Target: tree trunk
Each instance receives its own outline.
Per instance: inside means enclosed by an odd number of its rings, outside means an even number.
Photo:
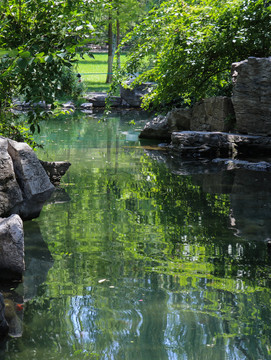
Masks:
[[[120,57],[120,51],[119,47],[120,41],[120,26],[119,17],[119,13],[118,11],[117,25],[116,23],[117,33],[117,42],[116,46],[118,51],[117,52],[117,66],[119,70],[121,68]]]
[[[113,50],[113,34],[112,19],[112,15],[110,11],[109,15],[108,32],[108,69],[107,74],[106,83],[110,83],[112,82],[113,64],[113,59],[114,55]]]

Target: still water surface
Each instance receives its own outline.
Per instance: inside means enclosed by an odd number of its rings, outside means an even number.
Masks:
[[[270,294],[271,258],[265,242],[271,235],[271,176],[265,173],[250,172],[242,170],[223,172],[216,168],[196,162],[182,162],[168,153],[150,149],[148,142],[140,143],[137,136],[146,119],[145,115],[130,112],[126,115],[114,113],[106,122],[98,116],[84,115],[70,116],[45,123],[39,140],[46,142],[46,152],[39,151],[39,157],[45,160],[69,160],[72,164],[58,190],[44,207],[39,218],[25,223],[26,265],[25,281],[14,291],[24,296],[22,337],[9,339],[3,347],[1,358],[8,360],[19,359],[59,360],[70,359],[136,360],[223,359],[271,359],[271,298]]]

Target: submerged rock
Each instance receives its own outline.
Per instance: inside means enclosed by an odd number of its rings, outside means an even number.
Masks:
[[[23,332],[23,323],[21,318],[17,313],[16,309],[16,305],[12,299],[6,299],[8,298],[4,299],[5,307],[5,317],[8,324],[9,329],[8,331],[8,335],[12,337],[21,337]]]
[[[25,259],[26,269],[24,273],[24,280],[23,284],[20,284],[21,288],[19,292],[23,294],[24,302],[28,301],[34,298],[38,293],[39,286],[44,282],[45,282],[48,274],[48,272],[53,265],[54,261],[52,256],[48,248],[48,244],[44,240],[37,222],[31,222],[26,223],[24,228],[25,232]]]

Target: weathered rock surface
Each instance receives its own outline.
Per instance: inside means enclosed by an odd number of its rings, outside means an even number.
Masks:
[[[192,109],[192,113],[190,130],[195,131],[229,131],[231,127],[231,122],[230,120],[234,118],[234,112],[232,102],[230,98],[223,96],[214,97],[205,99],[195,104]]]
[[[223,155],[224,156],[231,156],[237,152],[249,154],[257,151],[258,154],[271,150],[271,138],[269,137],[226,133],[220,132],[211,132],[189,131],[185,131],[172,133],[171,140],[172,148],[179,151],[183,154],[190,155],[206,156],[215,157]]]
[[[18,215],[12,215],[8,218],[0,218],[0,260],[1,278],[5,273],[5,276],[11,276],[15,274],[21,274],[25,270],[24,255],[24,242],[23,223],[21,219]]]
[[[187,130],[198,131],[216,131],[220,132],[225,131],[229,131],[233,125],[233,121],[235,117],[232,103],[230,98],[221,96],[220,97],[216,97],[205,99],[197,103],[191,108],[177,108],[170,111],[165,117],[161,115],[153,119],[153,121],[147,123],[141,133],[140,137],[148,138],[169,139],[170,134],[177,131]]]
[[[93,103],[89,102],[85,102],[87,103],[83,103],[80,105],[80,109],[84,109],[82,110],[87,109],[92,109],[93,107]]]
[[[105,107],[106,103],[106,99],[108,95],[107,93],[99,92],[92,92],[94,93],[89,93],[85,96],[85,100],[89,103],[93,103],[93,107]],[[116,96],[112,96],[110,99],[111,106],[114,107],[120,107],[122,106],[122,102],[121,98]]]
[[[6,138],[0,137],[0,216],[3,217],[13,214],[18,214],[24,219],[30,219],[38,216],[44,203],[51,195],[55,188],[50,181],[49,177],[36,156],[35,152],[25,143],[19,143]]]
[[[135,88],[131,89],[129,88],[129,84],[133,82],[132,81],[128,81],[125,85],[120,87],[120,93],[121,99],[125,101],[126,103],[132,107],[138,108],[141,106],[142,102],[142,97],[151,91],[152,84],[150,83],[144,83],[140,85],[136,85]]]
[[[12,140],[8,140],[8,151],[13,161],[15,174],[18,182],[22,191],[24,198],[29,199],[36,195],[45,193],[49,191],[53,191],[54,187],[51,183],[45,171],[36,155],[29,145],[25,143],[20,143]]]
[[[141,132],[139,136],[139,138],[157,139],[164,140],[170,140],[171,136],[171,134],[169,130],[168,121],[166,117],[160,115],[148,122],[146,124]]]
[[[16,110],[23,111],[27,111],[32,110],[36,108],[40,108],[46,110],[52,109],[50,104],[47,104],[43,101],[41,101],[37,103],[32,103],[24,101],[16,100],[14,100],[13,103],[13,105]]]
[[[0,294],[0,339],[1,339],[7,335],[9,330],[9,327],[5,317],[5,306],[4,299],[2,294]]]
[[[169,131],[171,132],[185,130],[190,130],[190,124],[192,116],[192,109],[188,108],[175,108],[170,111],[166,116],[166,118],[168,122]]]
[[[21,190],[16,180],[12,159],[8,152],[8,139],[0,137],[0,215],[6,213],[18,203],[22,202],[23,198]]]
[[[61,179],[65,174],[71,165],[71,163],[65,161],[53,162],[41,161],[40,159],[40,162],[42,166],[45,170],[52,184],[57,185],[59,184]]]
[[[233,92],[232,100],[236,116],[236,130],[242,133],[271,135],[271,57],[267,58],[259,58],[251,57],[246,60],[232,64]]]

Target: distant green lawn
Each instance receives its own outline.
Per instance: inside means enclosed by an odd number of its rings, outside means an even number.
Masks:
[[[109,84],[106,84],[107,68],[107,53],[95,53],[94,59],[90,57],[85,55],[83,59],[78,57],[79,60],[76,71],[81,74],[81,78],[85,86],[86,91],[90,92],[103,91],[107,91],[109,88]]]
[[[84,83],[86,92],[106,92],[109,88],[110,85],[105,83],[107,74],[107,61],[108,55],[105,53],[99,52],[101,53],[94,53],[94,59],[85,55],[83,59],[78,56],[79,61],[77,66],[75,70],[76,71],[81,74],[81,78],[83,83]],[[123,63],[125,60],[125,54],[121,54],[121,62]],[[0,57],[7,52],[4,50],[0,49]]]
[[[109,88],[109,84],[106,84],[107,70],[107,57],[108,59],[107,53],[94,53],[94,59],[88,56],[86,56],[82,59],[78,56],[79,61],[77,66],[76,71],[81,74],[81,78],[85,86],[87,92],[106,92]],[[125,62],[125,56],[123,53],[121,56],[121,62]]]

